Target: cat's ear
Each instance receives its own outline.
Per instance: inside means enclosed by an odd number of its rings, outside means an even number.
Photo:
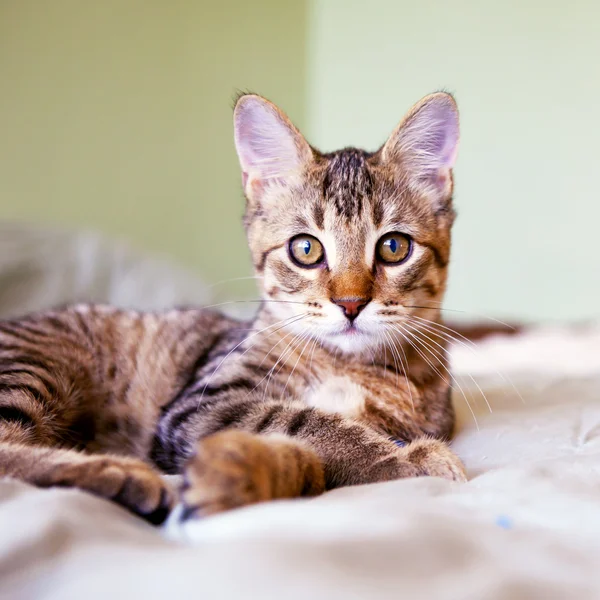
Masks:
[[[441,200],[447,199],[452,192],[452,183],[451,172],[456,159],[459,137],[459,121],[457,105],[451,95],[444,93],[436,93],[425,97],[411,109],[384,145],[382,151],[383,160],[398,166],[408,185],[417,191],[433,192]]]
[[[236,148],[242,172],[242,179],[246,197],[250,200],[260,200],[268,186],[286,186],[298,181],[305,166],[312,157],[312,151],[309,145],[287,116],[272,103],[258,95],[248,94],[240,97],[236,103],[234,113],[234,131]]]

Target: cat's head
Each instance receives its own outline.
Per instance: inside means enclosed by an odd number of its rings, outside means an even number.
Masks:
[[[424,98],[412,108],[380,149],[373,153],[349,147],[326,155],[311,147],[285,114],[269,101],[257,95],[243,95],[237,101],[234,113],[235,142],[242,171],[242,180],[247,201],[245,221],[252,258],[271,312],[291,329],[345,352],[363,352],[384,344],[391,334],[396,338],[401,328],[407,326],[409,316],[433,314],[419,307],[438,307],[444,294],[450,250],[450,231],[454,216],[452,205],[452,173],[459,136],[458,113],[452,96],[438,92]]]

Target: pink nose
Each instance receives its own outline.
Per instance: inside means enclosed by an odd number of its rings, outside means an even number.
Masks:
[[[357,317],[360,312],[368,303],[371,299],[363,298],[342,298],[340,299],[332,298],[331,301],[342,309],[345,315],[349,320],[353,321]]]

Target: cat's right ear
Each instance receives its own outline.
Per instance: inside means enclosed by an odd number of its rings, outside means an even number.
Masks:
[[[407,183],[417,191],[429,191],[441,201],[447,200],[452,191],[452,177],[451,173],[455,163],[459,139],[459,121],[457,105],[451,95],[442,92],[432,94],[424,98],[411,109],[382,148],[383,160],[400,168]]]
[[[242,96],[237,100],[234,111],[234,131],[236,148],[242,172],[242,180],[245,194],[249,201],[260,201],[266,190],[275,186],[286,187],[298,182],[305,167],[312,157],[312,150],[304,138],[283,112],[272,103],[258,95],[249,94]]]

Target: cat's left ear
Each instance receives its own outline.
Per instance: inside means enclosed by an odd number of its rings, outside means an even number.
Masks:
[[[260,201],[267,188],[275,186],[285,187],[298,182],[305,167],[313,156],[312,150],[297,128],[293,125],[286,115],[272,103],[258,95],[250,94],[239,97],[234,112],[234,131],[236,148],[242,171],[242,180],[246,198]]]
[[[459,137],[459,120],[457,106],[452,96],[445,93],[436,93],[425,97],[412,108],[387,141],[382,149],[382,157],[384,161],[398,166],[401,170],[402,176],[411,188],[418,192],[431,192],[441,201],[448,199],[452,191],[452,181],[451,172],[456,160]]]

